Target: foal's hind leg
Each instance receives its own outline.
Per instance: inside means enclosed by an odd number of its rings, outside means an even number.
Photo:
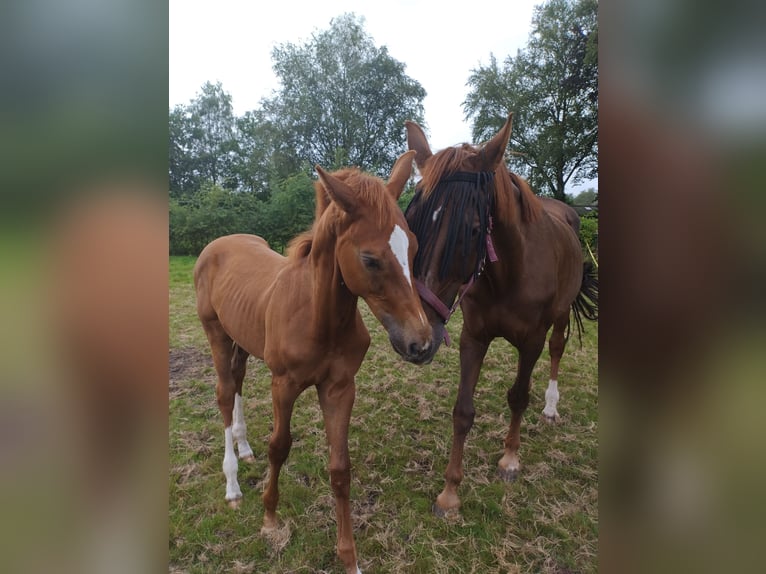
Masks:
[[[507,396],[508,403],[511,410],[511,420],[509,430],[504,442],[504,454],[498,464],[498,472],[501,478],[506,481],[514,480],[518,474],[520,467],[518,452],[520,445],[520,428],[523,415],[529,403],[529,392],[532,372],[545,344],[545,332],[541,336],[528,339],[519,350],[519,359],[517,376],[513,385],[509,390]]]
[[[559,422],[559,414],[556,407],[559,399],[558,384],[558,373],[560,361],[563,355],[566,342],[565,332],[569,319],[567,315],[557,320],[554,324],[553,330],[549,342],[549,351],[551,363],[550,376],[548,387],[545,393],[545,397],[546,405],[542,412],[544,420],[551,423]]]
[[[214,364],[218,377],[216,388],[216,395],[219,408],[224,420],[224,428],[225,448],[223,462],[223,471],[226,478],[226,494],[225,499],[233,509],[238,507],[242,497],[242,493],[237,480],[238,463],[234,450],[233,421],[233,414],[235,402],[236,384],[232,371],[232,361],[234,354],[234,345],[232,340],[226,333],[218,320],[214,319],[202,322],[210,344]]]
[[[239,458],[247,462],[254,462],[253,452],[246,438],[246,425],[243,412],[242,385],[246,371],[246,364],[249,354],[239,346],[235,344],[231,365],[231,370],[235,385],[235,395],[234,400],[232,432],[234,441],[236,441]]]

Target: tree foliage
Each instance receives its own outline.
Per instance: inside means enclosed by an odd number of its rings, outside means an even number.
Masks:
[[[526,48],[506,58],[501,66],[493,55],[488,66],[473,70],[468,80],[470,90],[464,103],[465,117],[474,118],[473,135],[475,141],[485,141],[501,127],[509,111],[514,111],[514,122],[510,145],[517,154],[511,157],[512,166],[525,175],[535,189],[564,201],[566,184],[579,182],[596,176],[598,130],[597,115],[598,77],[597,46],[598,39],[597,16],[598,0],[548,0],[534,10],[531,35]]]
[[[205,182],[230,188],[237,188],[233,167],[238,153],[238,136],[231,96],[224,91],[220,82],[215,84],[206,81],[197,95],[188,106],[177,106],[170,112],[169,129],[170,190],[182,193],[197,189]]]
[[[199,190],[180,198],[171,197],[169,220],[170,255],[198,255],[206,244],[220,236],[236,233],[251,233],[265,238],[273,249],[283,251],[291,238],[312,225],[315,205],[313,182],[306,170],[277,183],[270,201],[264,202],[254,194],[237,192],[211,183],[205,183]]]
[[[592,188],[587,189],[582,191],[573,197],[571,203],[574,205],[590,205],[597,201],[598,193],[596,189]]]
[[[332,20],[329,29],[315,34],[307,44],[299,45],[288,43],[275,47],[272,52],[273,68],[282,86],[272,97],[262,101],[264,113],[284,142],[301,160],[334,169],[352,164],[379,175],[385,175],[406,145],[403,126],[406,119],[422,121],[425,92],[420,84],[405,74],[405,65],[390,56],[386,47],[377,47],[364,30],[363,21],[348,13]]]
[[[231,97],[219,83],[206,82],[188,105],[177,105],[169,111],[170,244],[172,254],[198,254],[205,244],[218,236],[239,232],[261,234],[276,250],[283,250],[290,239],[311,225],[314,213],[314,194],[311,174],[315,163],[330,170],[351,165],[385,177],[405,146],[404,120],[422,121],[425,90],[405,74],[405,66],[391,57],[385,47],[377,47],[354,15],[347,14],[331,21],[330,29],[316,33],[305,45],[286,44],[273,48],[273,65],[282,87],[262,102],[260,108],[235,116]]]

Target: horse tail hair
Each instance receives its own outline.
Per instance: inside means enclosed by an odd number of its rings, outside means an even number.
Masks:
[[[598,321],[598,279],[596,267],[589,261],[583,262],[583,274],[580,289],[571,306],[577,327],[578,337],[582,346],[583,319],[594,321]],[[567,329],[567,339],[569,330]]]

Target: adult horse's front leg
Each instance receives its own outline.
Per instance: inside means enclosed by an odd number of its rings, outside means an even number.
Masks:
[[[353,379],[339,382],[324,382],[317,386],[318,395],[323,414],[330,454],[329,466],[330,480],[336,503],[337,531],[337,552],[348,574],[359,574],[350,510],[350,461],[348,449],[348,431],[351,413],[355,397],[355,385]]]
[[[290,430],[290,423],[295,401],[301,391],[300,387],[291,383],[286,377],[282,378],[272,377],[272,397],[274,420],[274,428],[269,443],[268,453],[269,459],[269,474],[267,486],[262,496],[265,509],[263,532],[267,532],[278,528],[278,520],[276,512],[279,498],[278,485],[279,475],[284,462],[289,454],[292,442]]]
[[[489,341],[478,341],[467,335],[465,329],[461,332],[460,347],[460,380],[456,402],[453,409],[453,437],[449,461],[445,474],[446,481],[443,491],[438,495],[434,508],[434,513],[442,517],[449,511],[459,509],[460,501],[457,491],[463,477],[463,459],[464,445],[467,435],[473,424],[475,413],[473,397],[483,361],[489,346]]]
[[[529,393],[532,371],[542,351],[545,341],[545,331],[542,336],[530,337],[518,349],[519,353],[518,372],[513,386],[508,390],[507,397],[508,404],[511,410],[511,421],[508,433],[504,442],[504,454],[498,464],[498,472],[501,478],[506,481],[512,481],[517,477],[520,467],[518,452],[520,445],[520,428],[523,415],[529,403]]]

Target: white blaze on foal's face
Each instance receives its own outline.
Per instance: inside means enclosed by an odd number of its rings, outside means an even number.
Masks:
[[[408,256],[409,240],[405,231],[399,225],[395,225],[389,240],[389,244],[391,249],[402,268],[404,275],[407,280],[409,285],[412,286],[408,261]]]

